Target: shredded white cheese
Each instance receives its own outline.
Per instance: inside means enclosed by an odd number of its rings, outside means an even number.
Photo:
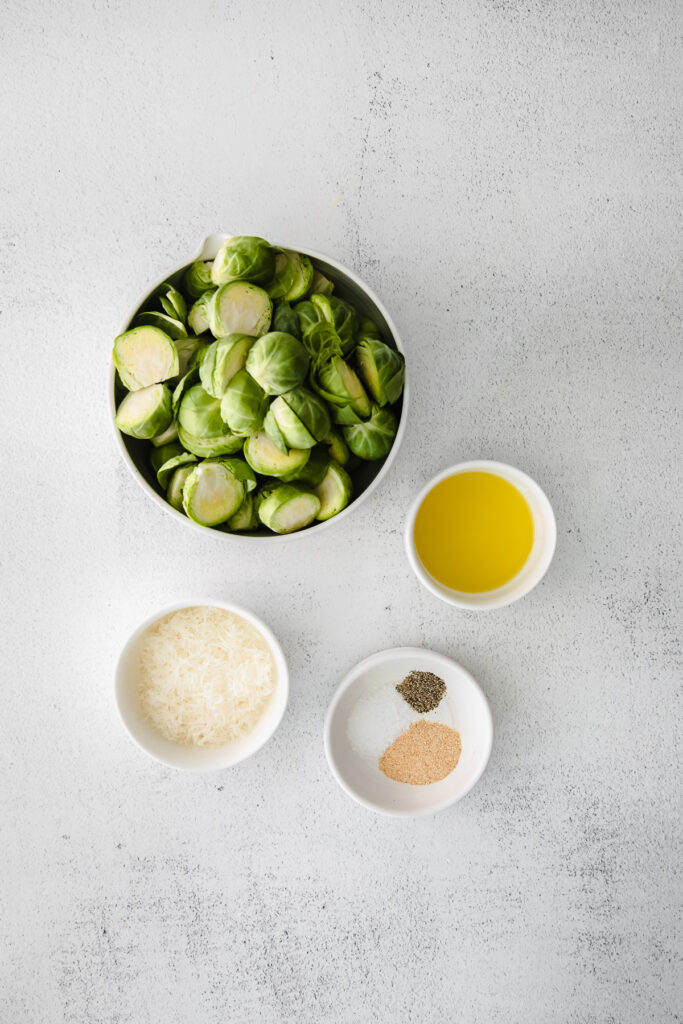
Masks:
[[[228,743],[250,732],[262,714],[274,690],[276,669],[272,653],[262,633],[241,616],[217,607],[190,607],[173,612],[156,622],[144,633],[140,643],[138,671],[138,696],[143,713],[152,726],[165,738],[176,743],[199,746],[216,746]]]

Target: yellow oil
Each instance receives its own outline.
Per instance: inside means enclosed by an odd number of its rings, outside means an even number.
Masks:
[[[487,472],[474,471],[456,474],[438,483],[428,494],[418,509],[414,530],[414,536],[417,553],[424,567],[437,581],[454,590],[469,593],[482,593],[501,587],[518,574],[529,556],[534,538],[533,518],[528,503],[516,487],[498,475]]]

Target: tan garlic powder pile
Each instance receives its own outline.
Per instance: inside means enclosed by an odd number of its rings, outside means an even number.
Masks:
[[[411,724],[384,753],[379,760],[379,769],[392,780],[413,785],[425,785],[440,781],[452,772],[457,765],[462,750],[460,734],[449,726],[441,723],[419,720]]]

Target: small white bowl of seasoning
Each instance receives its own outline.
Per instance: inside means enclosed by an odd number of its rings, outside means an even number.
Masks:
[[[543,578],[552,560],[556,543],[556,522],[550,502],[538,484],[519,469],[496,461],[481,460],[460,463],[442,471],[425,485],[413,503],[407,516],[404,539],[409,562],[419,582],[434,595],[456,607],[471,610],[486,610],[505,606],[528,594]]]
[[[480,779],[488,763],[493,741],[492,717],[485,695],[470,673],[441,653],[419,648],[403,647],[378,652],[357,664],[341,681],[328,708],[324,729],[325,752],[331,773],[343,790],[364,807],[379,813],[398,816],[425,816],[441,811],[464,797]]]
[[[287,665],[281,647],[271,630],[252,613],[236,605],[216,600],[198,600],[172,604],[155,612],[134,631],[121,650],[115,673],[115,699],[120,719],[132,740],[149,756],[170,767],[195,772],[225,769],[251,756],[271,738],[282,720],[288,699],[289,683]]]

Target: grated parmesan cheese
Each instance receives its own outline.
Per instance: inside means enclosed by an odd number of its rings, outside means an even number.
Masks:
[[[261,632],[241,616],[218,607],[189,607],[172,612],[156,622],[143,634],[140,645],[138,671],[138,696],[145,718],[164,738],[177,743],[198,746],[217,746],[231,742],[251,731],[264,711],[275,686],[276,669],[271,650]]]

